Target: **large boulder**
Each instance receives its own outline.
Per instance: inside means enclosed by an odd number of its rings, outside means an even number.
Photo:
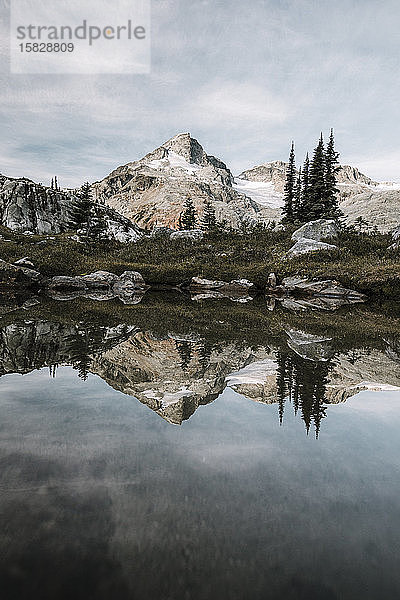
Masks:
[[[200,241],[202,240],[204,236],[204,232],[202,230],[198,229],[194,229],[192,230],[187,230],[175,231],[170,235],[170,239],[173,240],[181,240]]]
[[[137,304],[141,301],[145,292],[149,287],[145,282],[141,274],[135,271],[125,271],[113,285],[113,292],[123,303],[128,305]]]
[[[291,293],[298,293],[305,296],[310,296],[353,299],[356,301],[362,301],[366,299],[365,295],[353,290],[346,288],[336,281],[334,280],[312,280],[302,277],[287,277],[282,280],[282,285],[285,290]]]
[[[228,284],[223,281],[215,280],[211,280],[199,277],[194,277],[191,279],[190,288],[193,289],[197,289],[205,290],[212,289],[218,289]]]
[[[165,238],[169,238],[171,235],[175,230],[171,228],[167,227],[155,227],[152,231],[150,235],[150,238],[155,239]]]
[[[287,253],[286,256],[288,258],[299,256],[304,254],[322,251],[326,251],[333,250],[337,249],[337,246],[330,244],[306,238],[301,238],[293,245]]]
[[[56,276],[47,282],[47,291],[54,299],[63,300],[70,300],[79,297],[83,297],[98,301],[105,301],[113,299],[119,299],[125,304],[135,304],[139,303],[149,286],[145,284],[143,277],[139,272],[133,271],[125,271],[120,277],[114,274],[106,271],[96,271],[96,272],[81,276],[72,277],[64,276]]]
[[[109,288],[113,286],[118,280],[118,276],[112,273],[105,271],[100,270],[83,276],[82,275],[81,279],[87,287],[92,288]]]
[[[324,337],[312,335],[300,330],[288,329],[286,332],[288,337],[287,342],[288,347],[296,353],[296,354],[304,359],[314,362],[323,362],[329,360],[335,354],[331,345],[332,338],[324,336]]]
[[[42,280],[42,275],[38,271],[19,265],[13,265],[3,260],[0,260],[0,282],[7,284],[25,285],[29,286],[38,283]]]
[[[133,287],[137,289],[146,287],[146,285],[142,275],[136,271],[125,271],[118,277],[118,284]]]
[[[292,234],[292,241],[298,241],[304,239],[319,241],[325,238],[330,238],[337,237],[339,230],[337,223],[334,220],[321,219],[309,222],[298,229]]]
[[[65,276],[56,276],[47,281],[47,289],[54,291],[60,290],[61,291],[84,292],[87,288],[85,281],[81,277]]]
[[[34,265],[31,260],[27,257],[24,257],[14,262],[16,263],[13,264],[20,266],[26,267],[32,269],[34,269]]]
[[[248,292],[250,288],[254,287],[254,284],[246,279],[242,279],[232,280],[228,282],[216,280],[210,280],[198,277],[193,277],[188,288],[192,291],[219,290],[220,291],[234,291],[246,293]]]
[[[210,280],[198,277],[193,277],[189,285],[189,291],[191,292],[193,300],[214,299],[218,299],[227,298],[233,301],[240,302],[247,302],[253,298],[248,294],[255,285],[246,279],[239,279],[228,282],[216,280]]]

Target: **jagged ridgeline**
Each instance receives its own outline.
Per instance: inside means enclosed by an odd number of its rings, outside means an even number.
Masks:
[[[264,225],[280,221],[283,215],[288,164],[281,161],[268,162],[249,169],[234,177],[226,164],[204,150],[200,143],[187,133],[175,136],[144,157],[117,168],[101,181],[89,185],[91,201],[96,207],[98,221],[106,220],[106,237],[127,241],[135,241],[141,237],[141,232],[164,226],[179,230],[188,199],[193,203],[195,214],[195,226],[200,228],[215,220],[216,226],[241,230],[245,226]],[[59,233],[71,230],[71,213],[79,200],[80,190],[64,190],[54,181],[48,187],[25,178],[15,179],[0,175],[0,223],[12,229],[42,234]],[[351,223],[361,218],[386,233],[399,225],[400,190],[396,186],[379,184],[350,166],[340,166],[335,174],[335,199],[346,220]],[[293,185],[293,203],[299,202],[297,186],[299,171],[295,169]],[[314,156],[310,156],[309,177],[318,180],[318,170],[313,169]],[[305,168],[299,184],[304,188]],[[314,197],[312,207],[318,208]],[[311,178],[308,185],[313,188]]]

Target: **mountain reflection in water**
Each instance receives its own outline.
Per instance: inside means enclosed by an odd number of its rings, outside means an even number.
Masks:
[[[137,399],[170,423],[180,424],[191,417],[199,406],[209,404],[221,395],[227,386],[248,399],[267,404],[276,403],[279,421],[283,424],[286,404],[290,400],[295,414],[301,416],[307,432],[313,427],[317,439],[329,404],[337,404],[364,390],[400,390],[400,362],[397,336],[392,334],[373,342],[369,340],[361,346],[354,347],[351,340],[336,339],[334,335],[318,335],[306,331],[300,317],[296,328],[282,321],[281,335],[272,335],[265,330],[262,343],[255,344],[238,334],[225,340],[211,335],[203,329],[197,332],[195,321],[191,332],[153,331],[150,316],[145,328],[122,322],[110,325],[102,320],[90,318],[69,321],[52,316],[30,319],[19,312],[15,315],[7,315],[9,323],[0,327],[0,376],[9,373],[28,373],[33,370],[48,367],[52,376],[56,376],[57,366],[70,364],[84,382],[90,373],[98,375],[113,388]]]
[[[7,305],[0,308],[0,580],[2,600],[139,599],[230,600],[391,600],[400,596],[398,553],[400,546],[400,481],[398,468],[400,413],[399,333],[393,309],[381,314],[362,306],[334,315],[297,315],[265,309],[265,304],[236,306],[181,302],[148,295],[141,304],[123,308],[116,304],[85,302],[45,302],[24,309]]]

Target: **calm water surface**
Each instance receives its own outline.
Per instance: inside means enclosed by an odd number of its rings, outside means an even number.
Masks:
[[[160,325],[136,326],[133,319],[111,323],[81,314],[66,321],[46,308],[46,312],[15,312],[0,323],[0,517],[0,582],[2,598],[169,599],[391,599],[400,597],[400,435],[400,365],[396,335],[380,335],[363,343],[343,331],[341,336],[323,335],[282,318],[282,335],[266,332],[263,346],[244,337],[214,338],[194,321],[190,327],[161,332]]]

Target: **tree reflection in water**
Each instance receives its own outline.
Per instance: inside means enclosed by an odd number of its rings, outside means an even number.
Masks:
[[[279,418],[281,425],[283,422],[286,399],[292,403],[296,416],[300,410],[308,435],[312,422],[314,425],[316,438],[318,438],[322,420],[326,415],[326,386],[329,373],[333,367],[332,358],[325,361],[316,362],[305,359],[290,351],[278,350],[277,355],[278,368],[277,375],[277,386],[279,410]]]

